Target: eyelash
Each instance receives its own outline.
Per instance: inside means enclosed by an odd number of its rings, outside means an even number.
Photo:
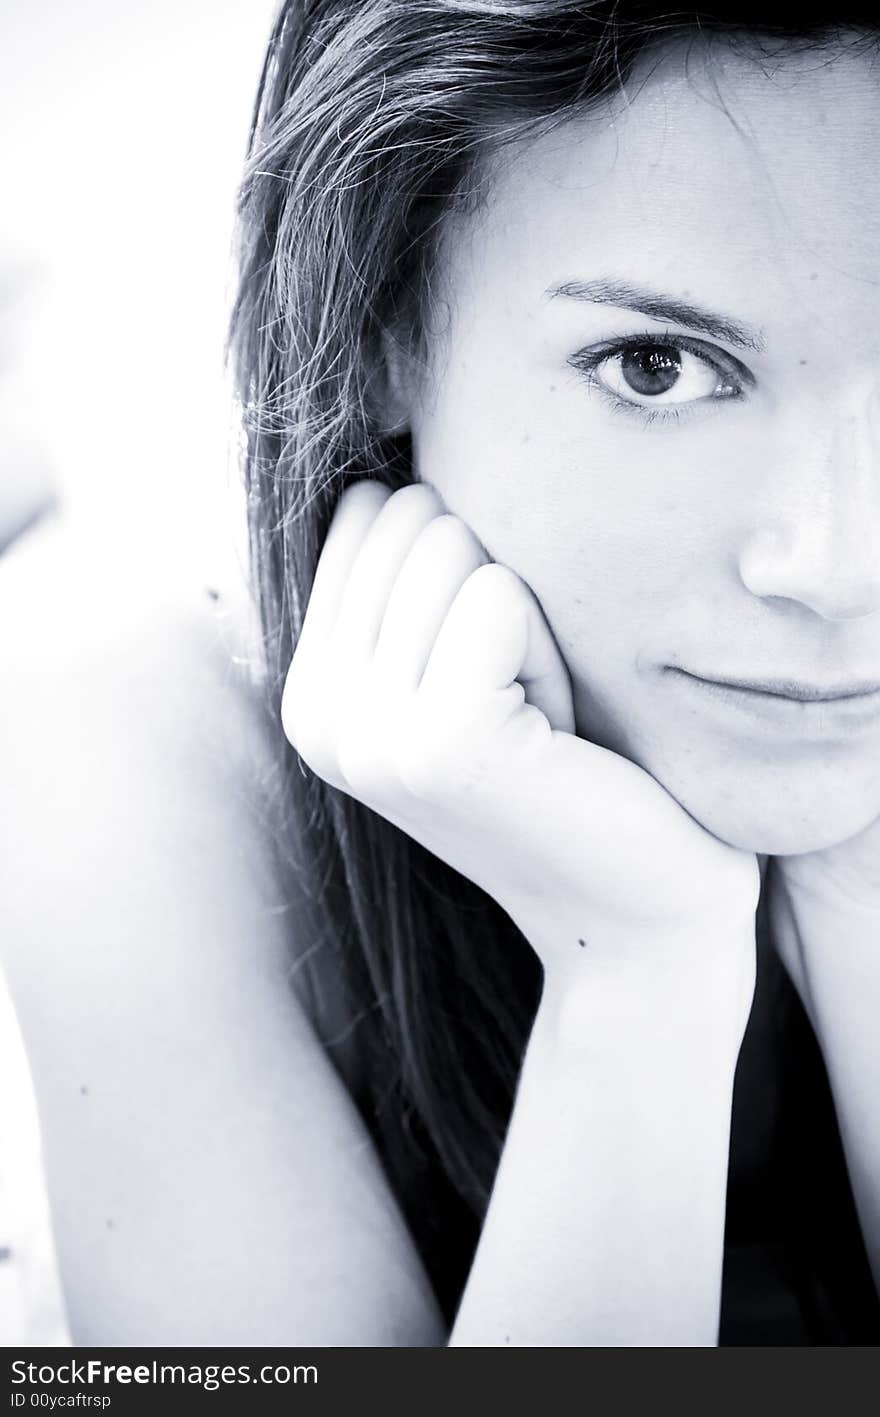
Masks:
[[[748,388],[754,385],[754,377],[738,360],[714,346],[682,335],[651,331],[580,350],[567,361],[576,371],[587,376],[589,386],[607,400],[614,410],[635,418],[645,427],[661,424],[676,424],[693,415],[700,406],[706,403],[741,400]],[[603,364],[618,355],[645,348],[681,350],[691,354],[716,371],[719,378],[736,385],[736,392],[697,400],[679,405],[659,405],[654,408],[621,399],[595,377],[595,371]]]

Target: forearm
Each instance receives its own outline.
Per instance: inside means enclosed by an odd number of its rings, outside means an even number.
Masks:
[[[809,911],[798,911],[792,936],[796,948],[789,968],[816,1033],[825,1061],[861,1225],[876,1284],[880,1287],[880,912],[851,901],[834,908],[830,903],[812,900]]]
[[[546,987],[524,1062],[515,1107],[482,1236],[450,1340],[452,1345],[658,1345],[714,1345],[718,1331],[731,1102],[736,1059],[752,991],[753,925],[746,921],[724,967],[701,963],[683,988],[672,970],[643,971],[651,979],[613,973],[592,938],[584,948],[583,968],[558,990]],[[716,942],[704,937],[692,955],[707,962]]]

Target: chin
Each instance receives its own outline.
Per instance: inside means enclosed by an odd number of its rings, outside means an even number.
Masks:
[[[737,752],[697,735],[684,744],[679,733],[663,733],[664,724],[655,721],[647,732],[640,723],[626,724],[623,715],[598,721],[595,711],[578,717],[578,732],[645,769],[708,833],[732,847],[761,856],[797,856],[828,849],[856,837],[880,817],[880,755],[824,752],[795,757],[774,753]]]
[[[675,790],[668,788],[690,815],[719,840],[744,851],[766,856],[795,856],[823,850],[837,845],[859,834],[880,814],[880,805],[859,800],[853,801],[821,799],[813,794],[799,799],[796,794],[778,793],[772,802],[762,798],[760,790],[749,793],[746,785],[728,795],[707,792],[702,783],[689,789],[683,783]]]

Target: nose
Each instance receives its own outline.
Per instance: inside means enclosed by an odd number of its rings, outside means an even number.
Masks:
[[[759,518],[740,550],[739,569],[742,582],[755,596],[795,601],[827,620],[861,619],[880,610],[880,423],[875,397],[857,413],[840,414],[822,435],[807,419],[778,472],[768,469],[768,492]]]

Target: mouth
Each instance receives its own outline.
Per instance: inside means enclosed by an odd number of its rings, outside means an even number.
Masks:
[[[880,693],[880,681],[850,681],[827,686],[822,686],[792,679],[755,680],[730,678],[719,676],[699,676],[680,669],[674,671],[710,684],[715,684],[743,692],[767,695],[803,702],[831,703],[843,699],[866,698]]]
[[[790,678],[763,679],[699,675],[671,665],[665,669],[692,698],[695,694],[706,702],[713,702],[766,724],[778,726],[790,734],[829,738],[846,731],[880,725],[880,680],[849,680],[823,684]]]

